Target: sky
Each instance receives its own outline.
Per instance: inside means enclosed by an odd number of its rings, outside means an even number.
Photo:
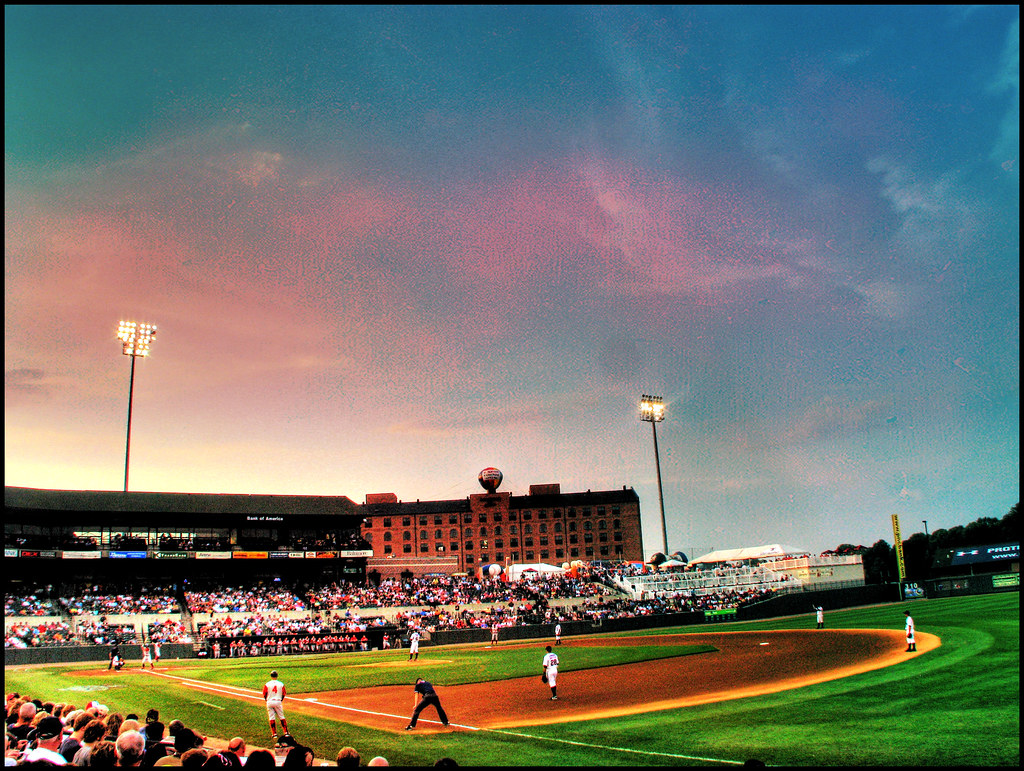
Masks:
[[[492,465],[505,475],[500,491],[524,496],[533,484],[559,483],[563,492],[634,488],[640,497],[646,552],[663,550],[653,436],[637,409],[642,393],[664,397],[667,415],[657,429],[669,549],[695,557],[713,549],[780,543],[815,550],[893,540],[891,515],[898,515],[903,536],[1004,515],[1019,498],[1019,12],[1017,6],[468,6],[5,6],[5,485],[113,491],[123,489],[130,362],[115,335],[121,318],[158,325],[151,356],[136,363],[131,431],[131,491],[365,496],[392,491],[403,501],[459,499],[481,491],[476,475]]]

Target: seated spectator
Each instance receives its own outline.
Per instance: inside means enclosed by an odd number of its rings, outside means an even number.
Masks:
[[[94,717],[85,727],[82,733],[81,746],[76,752],[71,761],[73,765],[78,766],[90,765],[90,756],[97,743],[101,742],[106,733],[106,724],[101,720]],[[88,710],[85,714],[91,714]]]
[[[352,747],[347,746],[338,751],[335,764],[339,767],[358,767],[360,764],[360,754]]]
[[[246,771],[269,771],[276,768],[276,761],[275,757],[269,750],[263,749],[257,749],[249,752],[245,765]]]
[[[115,744],[115,750],[119,766],[137,766],[142,763],[145,751],[145,739],[138,730],[130,729],[120,733]]]

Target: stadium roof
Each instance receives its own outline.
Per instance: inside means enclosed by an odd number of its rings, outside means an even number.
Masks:
[[[778,558],[802,556],[810,554],[809,550],[803,548],[779,544],[769,544],[760,546],[713,551],[693,560],[688,564],[731,562],[774,557]]]

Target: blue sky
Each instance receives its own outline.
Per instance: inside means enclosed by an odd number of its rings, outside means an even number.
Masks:
[[[662,547],[652,440],[636,409],[641,393],[661,394],[669,405],[659,433],[670,549],[689,553],[779,541],[815,549],[892,539],[889,516],[899,514],[905,534],[1001,515],[1019,498],[1019,18],[1016,6],[808,7],[94,7],[7,6],[5,15],[5,483],[32,487],[121,489],[129,365],[114,337],[121,317],[159,324],[153,355],[137,367],[131,465],[133,490],[348,495],[392,491],[404,500],[459,498],[477,491],[477,471],[495,465],[505,473],[504,490],[523,495],[530,484],[559,482],[566,491],[632,486],[640,493],[648,553]]]

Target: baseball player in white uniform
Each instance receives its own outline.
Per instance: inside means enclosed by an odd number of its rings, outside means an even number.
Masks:
[[[409,635],[410,648],[409,649],[410,653],[409,660],[411,661],[418,658],[418,652],[420,637],[418,629],[413,628]]]
[[[286,695],[286,687],[278,678],[278,672],[275,670],[270,673],[271,680],[264,684],[262,693],[266,703],[268,718],[273,740],[276,745],[278,738],[275,721],[280,720],[284,735],[288,733],[287,723],[282,705]]]
[[[150,651],[150,647],[147,645],[142,645],[142,663],[141,668],[144,670],[148,662],[153,669],[153,666]]]
[[[824,629],[824,612],[822,606],[813,606],[816,612],[816,629]]]
[[[916,652],[915,628],[914,622],[909,612],[910,611],[904,611],[906,617],[905,624],[905,629],[907,644],[906,652]]]
[[[557,654],[553,653],[551,646],[546,646],[546,654],[543,659],[542,665],[544,674],[552,693],[551,700],[557,700],[557,673],[559,662]]]
[[[555,639],[555,644],[556,646],[561,644],[561,640],[562,628],[560,623],[556,623],[554,631]]]

